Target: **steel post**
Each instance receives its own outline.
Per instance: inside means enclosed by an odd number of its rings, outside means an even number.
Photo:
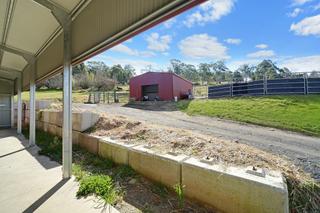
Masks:
[[[21,87],[22,83],[21,82],[21,78],[18,78],[17,81],[17,133],[20,134],[22,133],[22,104]]]
[[[30,112],[29,119],[29,145],[31,146],[35,144],[36,133],[35,116],[36,111],[35,108],[35,93],[36,89],[35,78],[36,68],[35,61],[34,61],[30,64],[31,66],[30,85],[30,92],[29,90],[30,96],[30,101],[29,114]]]
[[[64,28],[64,51],[63,74],[63,160],[62,158],[63,166],[63,178],[70,178],[72,173],[72,76],[71,53],[71,19],[69,19],[68,23],[65,23]]]

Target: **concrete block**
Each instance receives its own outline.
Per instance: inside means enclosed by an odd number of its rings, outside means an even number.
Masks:
[[[277,172],[272,172],[272,174],[268,174],[264,177],[248,174],[245,169],[230,167],[224,167],[205,163],[191,157],[182,163],[182,183],[185,187],[185,195],[191,198],[212,206],[222,212],[252,213],[257,212],[283,212],[288,213],[288,194],[286,185],[281,174]]]
[[[99,115],[95,113],[89,112],[73,112],[72,123],[73,121],[73,130],[75,130],[81,132],[82,132],[88,129],[94,125],[98,120],[99,119]]]
[[[144,146],[136,146],[129,149],[129,165],[135,170],[141,174],[157,182],[159,182],[170,187],[174,186],[176,184],[180,183],[181,175],[181,161],[188,157],[184,155],[180,155],[164,154],[166,155],[157,154],[153,151],[149,149]]]
[[[36,121],[36,129],[44,130],[43,129],[43,122],[41,121]]]
[[[53,135],[57,135],[57,126],[53,124],[50,124],[49,122],[48,127],[48,132]]]
[[[73,130],[72,133],[72,143],[75,144],[79,144],[79,136],[80,132],[76,131]]]
[[[127,144],[119,142],[117,142],[107,137],[103,138],[102,137],[99,141],[99,156],[109,159],[118,164],[121,164],[128,165],[129,159],[129,150],[130,148],[136,146],[133,144]]]
[[[44,133],[45,132],[49,132],[48,131],[49,124],[47,122],[43,122],[43,126],[42,124],[43,128]]]
[[[82,133],[79,133],[78,138],[78,142],[80,146],[81,147],[94,154],[98,154],[98,144],[99,138]]]

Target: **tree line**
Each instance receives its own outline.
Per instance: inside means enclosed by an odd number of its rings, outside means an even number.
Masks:
[[[135,75],[135,69],[130,65],[120,66],[122,65],[107,66],[104,62],[96,61],[91,61],[79,64],[73,67],[73,89],[86,89],[102,91],[112,90],[115,89],[116,85],[119,84],[125,85],[129,83],[130,78]],[[61,89],[62,87],[62,74],[53,77],[40,84],[37,84],[38,88]]]
[[[244,82],[252,80],[261,80],[265,78],[271,79],[278,78],[287,78],[294,75],[287,67],[281,68],[277,67],[273,61],[269,60],[263,60],[262,62],[255,66],[247,64],[244,64],[234,71],[231,71],[226,65],[224,61],[220,61],[209,63],[201,63],[197,66],[191,64],[187,64],[181,61],[176,59],[171,59],[170,64],[169,71],[173,72],[193,82],[196,82],[212,84],[218,84],[224,82]]]
[[[265,78],[270,79],[280,78],[301,77],[304,75],[302,74],[293,73],[287,67],[279,68],[272,60],[264,60],[255,66],[247,64],[242,65],[232,72],[226,65],[224,61],[218,61],[210,63],[201,63],[196,66],[192,64],[185,63],[176,59],[172,59],[167,70],[160,70],[165,72],[167,71],[172,72],[189,80],[196,84],[220,84],[226,82],[245,82],[253,80],[261,80]],[[131,77],[135,76],[136,72],[133,66],[128,64],[123,66],[118,64],[119,65],[107,66],[104,62],[98,61],[90,61],[85,63],[82,63],[73,67],[73,87],[76,89],[86,89],[103,91],[115,89],[116,85],[120,84],[124,85],[128,84]],[[62,75],[60,74],[38,85],[38,87],[44,87],[52,89],[62,89]],[[157,71],[151,65],[142,70],[142,72]],[[320,77],[319,72],[314,71],[308,76],[315,77]]]

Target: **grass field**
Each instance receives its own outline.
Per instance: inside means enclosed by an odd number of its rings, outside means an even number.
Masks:
[[[61,90],[49,89],[47,90],[37,90],[36,93],[36,100],[47,100],[62,101],[62,99],[63,91]],[[82,103],[87,102],[88,100],[89,92],[85,90],[74,90],[72,94],[73,102]],[[120,102],[126,102],[128,101],[128,97],[122,94],[128,92],[128,87],[126,84],[125,86],[121,86],[122,90],[118,92],[119,96]],[[22,93],[22,97],[23,101],[28,101],[29,99],[29,91],[26,91]],[[112,97],[113,93],[111,90],[110,95],[110,100],[112,100]]]
[[[310,95],[306,96],[277,96],[255,97],[230,98],[206,100],[182,101],[178,103],[178,108],[183,111],[191,115],[202,115],[223,118],[238,121],[273,127],[300,132],[311,135],[320,136],[320,95]]]

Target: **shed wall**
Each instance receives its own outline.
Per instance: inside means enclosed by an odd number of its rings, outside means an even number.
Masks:
[[[171,100],[173,99],[173,95],[172,74],[168,73],[147,73],[142,75],[135,77],[130,80],[130,98],[132,98],[138,101],[143,99],[142,98],[142,86],[147,85],[159,84],[158,85],[158,87],[160,100]]]
[[[188,94],[189,90],[192,92],[192,86],[193,86],[191,82],[187,81],[184,79],[175,75],[173,75],[173,96],[177,96],[180,99],[187,94]]]

